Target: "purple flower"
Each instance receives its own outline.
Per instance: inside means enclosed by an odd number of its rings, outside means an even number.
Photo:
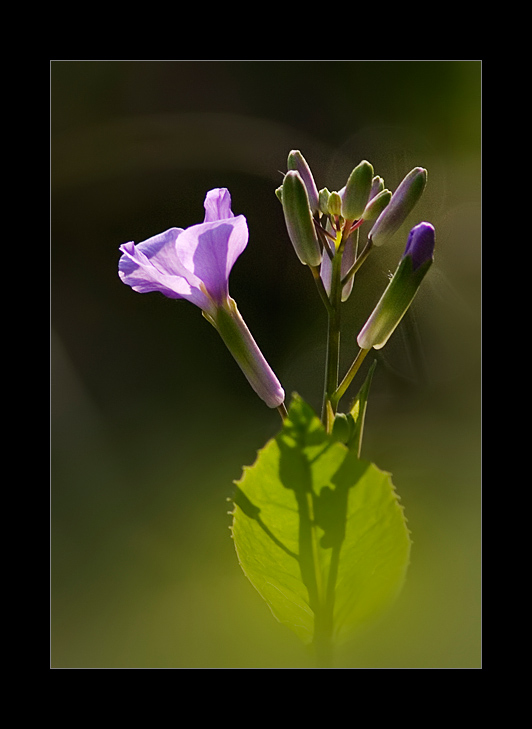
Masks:
[[[170,298],[188,300],[200,308],[207,319],[216,328],[253,388],[269,407],[278,407],[284,400],[284,390],[258,348],[228,291],[228,279],[233,265],[248,243],[248,230],[246,218],[242,215],[235,216],[231,209],[231,196],[226,188],[210,190],[205,197],[205,222],[184,229],[171,228],[136,245],[131,241],[120,246],[119,276],[124,283],[141,293],[157,291]]]
[[[212,315],[218,306],[224,303],[228,296],[228,278],[233,265],[248,243],[248,230],[246,218],[242,215],[234,216],[230,208],[231,202],[229,191],[223,188],[208,191],[205,201],[205,218],[203,223],[185,229],[171,228],[136,245],[131,241],[119,247],[123,254],[119,262],[119,275],[122,281],[140,293],[158,291],[170,298],[182,298],[192,302],[205,312]]]

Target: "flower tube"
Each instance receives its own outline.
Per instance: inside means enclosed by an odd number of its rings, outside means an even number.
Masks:
[[[131,241],[120,246],[119,277],[136,292],[143,293],[157,291],[170,298],[187,300],[199,307],[207,319],[217,330],[254,390],[269,407],[276,408],[284,402],[285,394],[278,380],[257,346],[228,291],[228,279],[233,265],[247,245],[249,235],[246,218],[242,215],[235,216],[231,209],[231,198],[228,189],[221,188],[208,191],[205,200],[205,222],[184,229],[172,228],[136,245]]]

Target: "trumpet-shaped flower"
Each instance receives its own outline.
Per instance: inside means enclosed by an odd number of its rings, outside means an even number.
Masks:
[[[208,192],[205,201],[205,218],[203,223],[185,229],[171,228],[136,245],[132,242],[125,243],[119,248],[123,254],[119,263],[119,275],[122,281],[140,293],[158,291],[170,298],[183,298],[197,305],[206,313],[212,315],[218,306],[224,303],[228,296],[228,278],[233,265],[248,243],[248,230],[246,218],[242,215],[234,216],[230,208],[231,202],[229,191],[225,189],[215,189]]]
[[[284,400],[284,390],[258,348],[228,291],[228,280],[232,267],[248,243],[248,230],[246,218],[242,215],[235,216],[231,209],[231,198],[228,189],[213,189],[206,194],[204,222],[185,229],[171,228],[136,245],[131,241],[120,246],[119,275],[122,281],[140,293],[157,291],[170,298],[187,300],[199,307],[218,331],[253,388],[269,407],[278,407]]]

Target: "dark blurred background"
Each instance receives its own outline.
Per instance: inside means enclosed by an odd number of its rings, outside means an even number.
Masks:
[[[290,149],[300,149],[312,167],[318,188],[339,189],[360,159],[368,159],[391,190],[414,165],[428,168],[427,191],[402,232],[368,260],[344,309],[343,369],[356,353],[356,336],[402,254],[409,228],[424,219],[437,229],[437,257],[411,315],[380,355],[367,414],[364,456],[392,474],[413,534],[412,562],[403,594],[385,619],[339,651],[338,665],[348,667],[475,668],[480,666],[480,347],[481,62],[475,61],[213,61],[52,61],[51,66],[51,160],[52,574],[51,666],[57,668],[162,668],[307,667],[313,661],[295,637],[275,621],[240,569],[229,532],[232,483],[281,424],[278,416],[256,397],[214,331],[193,305],[154,294],[139,295],[121,283],[117,275],[118,246],[127,241],[139,242],[170,227],[202,223],[205,191],[222,186],[231,190],[233,212],[247,216],[251,240],[230,275],[230,291],[263,352],[289,394],[296,390],[319,411],[323,376],[326,319],[309,272],[299,264],[285,231],[281,207],[275,195]]]

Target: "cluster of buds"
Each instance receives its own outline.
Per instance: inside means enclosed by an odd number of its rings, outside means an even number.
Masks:
[[[385,188],[383,179],[374,173],[372,165],[364,160],[353,169],[343,189],[331,192],[325,188],[318,191],[311,170],[301,153],[295,149],[288,155],[288,168],[281,187],[275,192],[281,201],[289,237],[300,261],[311,269],[334,326],[330,327],[328,368],[326,394],[332,415],[355,367],[338,387],[338,358],[333,345],[339,345],[339,304],[351,294],[354,275],[365,260],[373,246],[380,246],[398,230],[421,196],[426,183],[426,170],[419,167],[412,170],[393,193]],[[230,192],[225,188],[215,188],[207,193],[204,204],[205,213],[203,222],[186,228],[171,228],[138,244],[131,241],[120,246],[119,276],[123,282],[139,293],[159,292],[172,299],[185,299],[197,306],[218,332],[254,390],[267,405],[286,415],[284,390],[254,340],[229,293],[228,282],[232,267],[249,242],[246,217],[232,213]],[[422,222],[411,231],[404,254],[388,287],[358,336],[361,353],[384,346],[410,305],[432,261],[434,248],[434,227]],[[371,223],[366,245],[358,252],[359,231],[363,223]]]
[[[423,167],[416,167],[407,174],[393,193],[385,187],[383,179],[374,173],[374,167],[364,159],[353,169],[342,190],[330,192],[327,188],[318,190],[309,166],[301,153],[295,149],[288,156],[288,170],[276,194],[282,203],[288,234],[299,260],[319,273],[327,296],[331,298],[331,277],[333,261],[340,257],[341,300],[346,300],[351,293],[354,274],[366,259],[371,249],[383,245],[397,232],[420,198],[426,186],[427,172]],[[434,227],[428,223],[422,223],[411,230],[403,257],[385,292],[358,336],[358,344],[362,349],[382,348],[406,312],[433,260],[434,246]],[[359,253],[359,232],[363,223],[370,223],[366,241]]]

